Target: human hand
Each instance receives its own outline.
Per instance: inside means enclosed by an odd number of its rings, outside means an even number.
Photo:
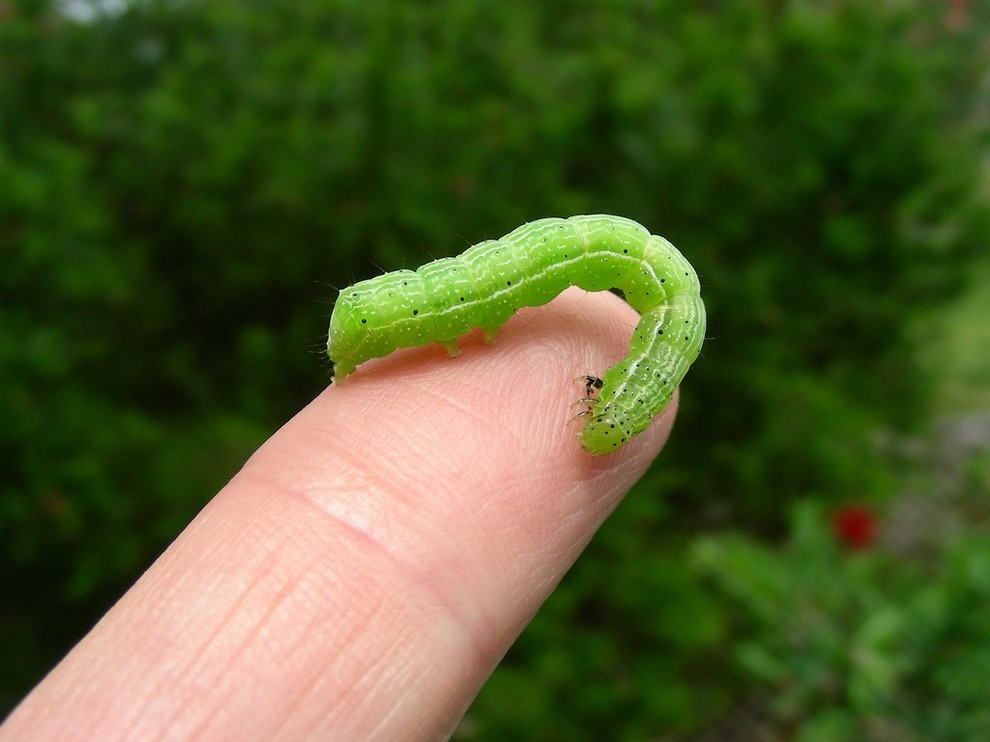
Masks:
[[[450,734],[488,675],[609,514],[658,453],[670,432],[677,400],[644,432],[612,456],[591,457],[580,446],[568,406],[583,390],[574,377],[606,368],[625,353],[637,315],[617,297],[571,289],[544,307],[524,309],[503,327],[498,344],[483,348],[479,333],[461,342],[464,353],[454,361],[436,347],[408,349],[366,364],[342,386],[331,386],[266,442],[138,582],[0,727],[0,739],[403,739],[437,739]]]

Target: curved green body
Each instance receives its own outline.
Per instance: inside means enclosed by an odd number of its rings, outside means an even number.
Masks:
[[[642,315],[633,335],[628,356],[606,371],[598,398],[591,403],[581,435],[582,444],[591,454],[609,454],[645,428],[667,403],[702,347],[707,322],[696,271],[673,245],[628,218],[606,215],[585,215],[566,218],[547,218],[527,223],[502,238],[476,244],[457,257],[436,260],[415,270],[394,271],[356,284],[341,291],[330,320],[327,354],[334,365],[335,382],[340,383],[363,361],[390,354],[395,349],[440,341],[452,355],[457,355],[456,339],[479,326],[491,343],[499,327],[521,307],[546,304],[571,284],[592,291],[620,288],[627,302]]]

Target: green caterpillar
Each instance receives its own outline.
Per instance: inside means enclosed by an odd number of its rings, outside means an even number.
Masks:
[[[484,330],[486,342],[494,342],[498,328],[523,306],[543,306],[572,284],[592,292],[617,288],[641,317],[632,337],[629,355],[606,371],[603,378],[587,377],[586,422],[580,434],[583,447],[592,454],[611,453],[647,427],[668,402],[702,347],[706,325],[706,313],[696,271],[674,246],[630,219],[609,215],[583,215],[566,218],[546,218],[527,223],[502,238],[478,243],[457,257],[435,260],[415,270],[397,270],[356,284],[340,292],[330,320],[327,350],[338,385],[367,359],[385,356],[397,349],[439,341],[453,357],[458,354],[457,338],[477,326]]]

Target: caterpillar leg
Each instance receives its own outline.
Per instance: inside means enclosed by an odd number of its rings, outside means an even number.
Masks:
[[[448,352],[448,356],[452,358],[457,356],[461,353],[456,340],[442,341],[438,341],[446,350]]]
[[[592,410],[591,406],[589,404],[588,408],[581,411],[576,414],[567,421],[567,426],[581,419],[590,415]],[[571,405],[572,407],[578,404],[586,403],[582,400]]]
[[[597,394],[601,389],[603,385],[603,380],[598,377],[586,375],[575,378],[574,381],[583,383],[585,387],[585,397],[571,403],[570,407],[584,406],[586,408],[576,414],[568,421],[568,425],[579,419],[590,415],[593,408],[597,401]]]
[[[487,328],[482,328],[484,332],[484,343],[490,345],[495,343],[497,338],[497,332],[498,328],[491,329]]]
[[[599,377],[588,375],[584,375],[576,378],[574,381],[579,381],[585,383],[586,395],[587,399],[593,399],[592,395],[596,392],[600,391],[603,385],[603,380]]]

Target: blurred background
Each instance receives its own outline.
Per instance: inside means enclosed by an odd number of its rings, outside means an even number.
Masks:
[[[461,739],[790,740],[949,740],[990,738],[990,182],[987,169],[990,126],[990,4],[985,0],[807,0],[470,2],[188,0],[113,2],[0,0],[0,714],[5,714],[128,587],[262,441],[329,382],[322,349],[336,286],[448,254],[542,216],[605,211],[632,217],[678,245],[698,269],[710,315],[708,343],[683,385],[680,417],[671,443],[506,657],[460,726]]]

